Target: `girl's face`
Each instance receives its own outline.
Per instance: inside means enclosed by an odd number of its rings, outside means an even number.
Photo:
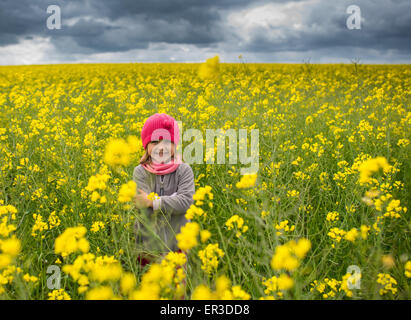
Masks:
[[[161,140],[159,141],[151,141],[147,146],[147,151],[148,153],[151,157],[154,162],[161,163],[168,163],[174,155],[175,146],[173,142],[166,140]]]

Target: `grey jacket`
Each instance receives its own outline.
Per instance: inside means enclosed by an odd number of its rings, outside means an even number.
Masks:
[[[140,211],[144,214],[139,215],[135,225],[137,234],[137,243],[141,251],[163,253],[170,250],[174,251],[178,249],[177,244],[176,236],[180,231],[180,229],[187,221],[185,214],[187,210],[194,202],[193,197],[195,190],[194,175],[190,166],[185,163],[181,163],[175,172],[160,176],[147,171],[141,164],[134,168],[133,179],[136,183],[138,188],[148,193],[154,192],[161,196],[159,201],[153,201],[153,208],[149,207]]]

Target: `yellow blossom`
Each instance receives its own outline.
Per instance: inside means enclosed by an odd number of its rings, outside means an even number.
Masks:
[[[86,299],[89,300],[108,300],[113,299],[114,295],[112,290],[111,287],[107,286],[99,286],[101,287],[97,287],[90,290],[86,293]]]
[[[411,278],[411,261],[407,261],[405,265],[405,272],[404,272],[407,277],[410,278]]]
[[[121,203],[128,202],[132,201],[133,198],[136,193],[137,184],[132,180],[127,183],[122,185],[120,189],[118,197],[118,201]]]
[[[71,253],[78,251],[85,253],[89,251],[89,245],[88,241],[84,237],[87,231],[84,226],[75,227],[67,228],[61,235],[56,238],[55,243],[55,253],[60,254],[64,257]]]
[[[119,166],[127,166],[130,161],[130,155],[132,151],[129,144],[123,139],[113,139],[108,142],[105,150],[104,157],[104,162],[109,165],[114,167]]]
[[[182,226],[179,234],[177,234],[176,238],[178,242],[178,246],[181,250],[186,251],[190,249],[198,244],[197,237],[200,231],[200,228],[198,223],[194,222],[188,222],[183,227]]]
[[[207,245],[205,249],[199,251],[198,255],[200,258],[202,262],[201,269],[205,271],[209,274],[210,274],[216,271],[219,264],[219,258],[223,257],[224,256],[224,252],[220,249],[218,243],[214,243],[216,244],[211,244]]]
[[[200,65],[198,72],[199,77],[204,80],[209,80],[216,79],[219,75],[219,58],[220,57],[216,56],[215,57],[207,59],[206,62]]]
[[[244,189],[249,188],[255,185],[257,178],[257,174],[246,174],[241,177],[240,181],[236,183],[236,187],[239,189]]]
[[[69,294],[63,289],[56,289],[51,292],[48,293],[48,300],[71,300],[71,298]]]

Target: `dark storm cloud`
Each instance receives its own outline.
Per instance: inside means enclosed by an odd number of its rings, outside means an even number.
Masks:
[[[392,1],[358,1],[362,17],[361,30],[348,30],[346,23],[347,17],[346,8],[352,4],[352,0],[338,2],[326,1],[314,3],[308,6],[302,16],[302,30],[295,30],[289,25],[284,25],[280,30],[283,36],[276,38],[270,37],[270,30],[263,31],[260,27],[250,31],[252,33],[251,40],[243,45],[241,49],[259,52],[270,51],[300,51],[333,48],[353,48],[374,49],[383,51],[390,50],[406,53],[411,53],[411,1],[406,0]]]
[[[17,43],[20,36],[24,36],[33,33],[40,33],[42,28],[41,19],[41,11],[39,7],[31,5],[31,1],[25,0],[20,1],[6,0],[2,0],[0,3],[0,46]]]
[[[346,18],[349,15],[343,12],[343,15],[332,12],[333,8],[329,6],[327,12],[331,17],[329,24],[334,31],[324,36],[320,37],[314,35],[311,39],[307,36],[307,44],[313,48],[317,47],[348,46],[382,50],[396,49],[402,51],[411,52],[411,1],[403,0],[405,1],[363,1],[359,2],[361,9],[361,14],[364,19],[359,30],[348,30],[346,26]],[[318,21],[318,16],[312,14],[310,18],[313,21]],[[345,2],[345,9],[352,2]],[[328,26],[324,25],[325,29]],[[312,13],[317,11],[315,9]]]
[[[135,0],[113,1],[109,0],[69,1],[40,0],[36,1],[28,0],[3,0],[0,4],[0,46],[9,44],[18,43],[19,38],[27,35],[50,36],[53,43],[58,46],[70,42],[67,37],[71,38],[77,45],[77,49],[84,48],[91,49],[97,52],[114,51],[124,51],[136,48],[145,48],[149,42],[161,42],[195,44],[199,46],[204,46],[223,40],[223,33],[221,29],[219,10],[246,5],[250,1],[240,0],[210,0],[206,1],[178,0],[174,1],[146,0]],[[46,21],[49,15],[45,9],[50,5],[60,5],[62,16],[62,30],[47,30]],[[76,21],[66,24],[72,18],[80,18]],[[67,49],[72,51],[72,47]]]
[[[348,30],[346,26],[347,13],[345,8],[354,3],[350,0],[337,1],[317,0],[298,1],[240,0],[111,0],[0,0],[0,48],[12,44],[16,44],[25,39],[40,37],[49,37],[51,45],[66,58],[71,56],[113,52],[126,52],[132,49],[144,49],[154,43],[158,47],[176,44],[193,45],[198,48],[213,48],[228,52],[253,52],[259,55],[274,52],[295,52],[300,53],[311,51],[326,52],[333,49],[357,52],[373,49],[379,52],[394,51],[403,56],[411,53],[411,0],[358,0],[356,4],[360,7],[363,20],[361,30]],[[50,14],[45,11],[49,5],[57,5],[61,7],[62,21],[62,30],[49,30],[46,26],[46,21]],[[245,14],[249,11],[271,5],[276,5],[268,19],[275,22],[260,23],[264,17],[254,16],[255,23],[249,23]],[[282,23],[275,23],[276,15],[280,11],[287,17]],[[234,25],[229,18],[233,14],[237,14]]]

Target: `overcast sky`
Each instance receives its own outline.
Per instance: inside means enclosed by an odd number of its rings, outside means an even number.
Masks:
[[[107,0],[0,0],[0,65],[90,62],[199,62],[218,54],[222,62],[238,62],[240,54],[245,62],[299,62],[309,61],[314,63],[337,62],[348,63],[354,59],[364,63],[411,63],[411,0],[302,0],[292,1],[270,0]],[[348,29],[347,24],[347,8],[354,4],[361,9],[361,29]],[[54,12],[46,12],[49,5],[58,5],[61,10],[61,29],[48,29],[47,20]]]

